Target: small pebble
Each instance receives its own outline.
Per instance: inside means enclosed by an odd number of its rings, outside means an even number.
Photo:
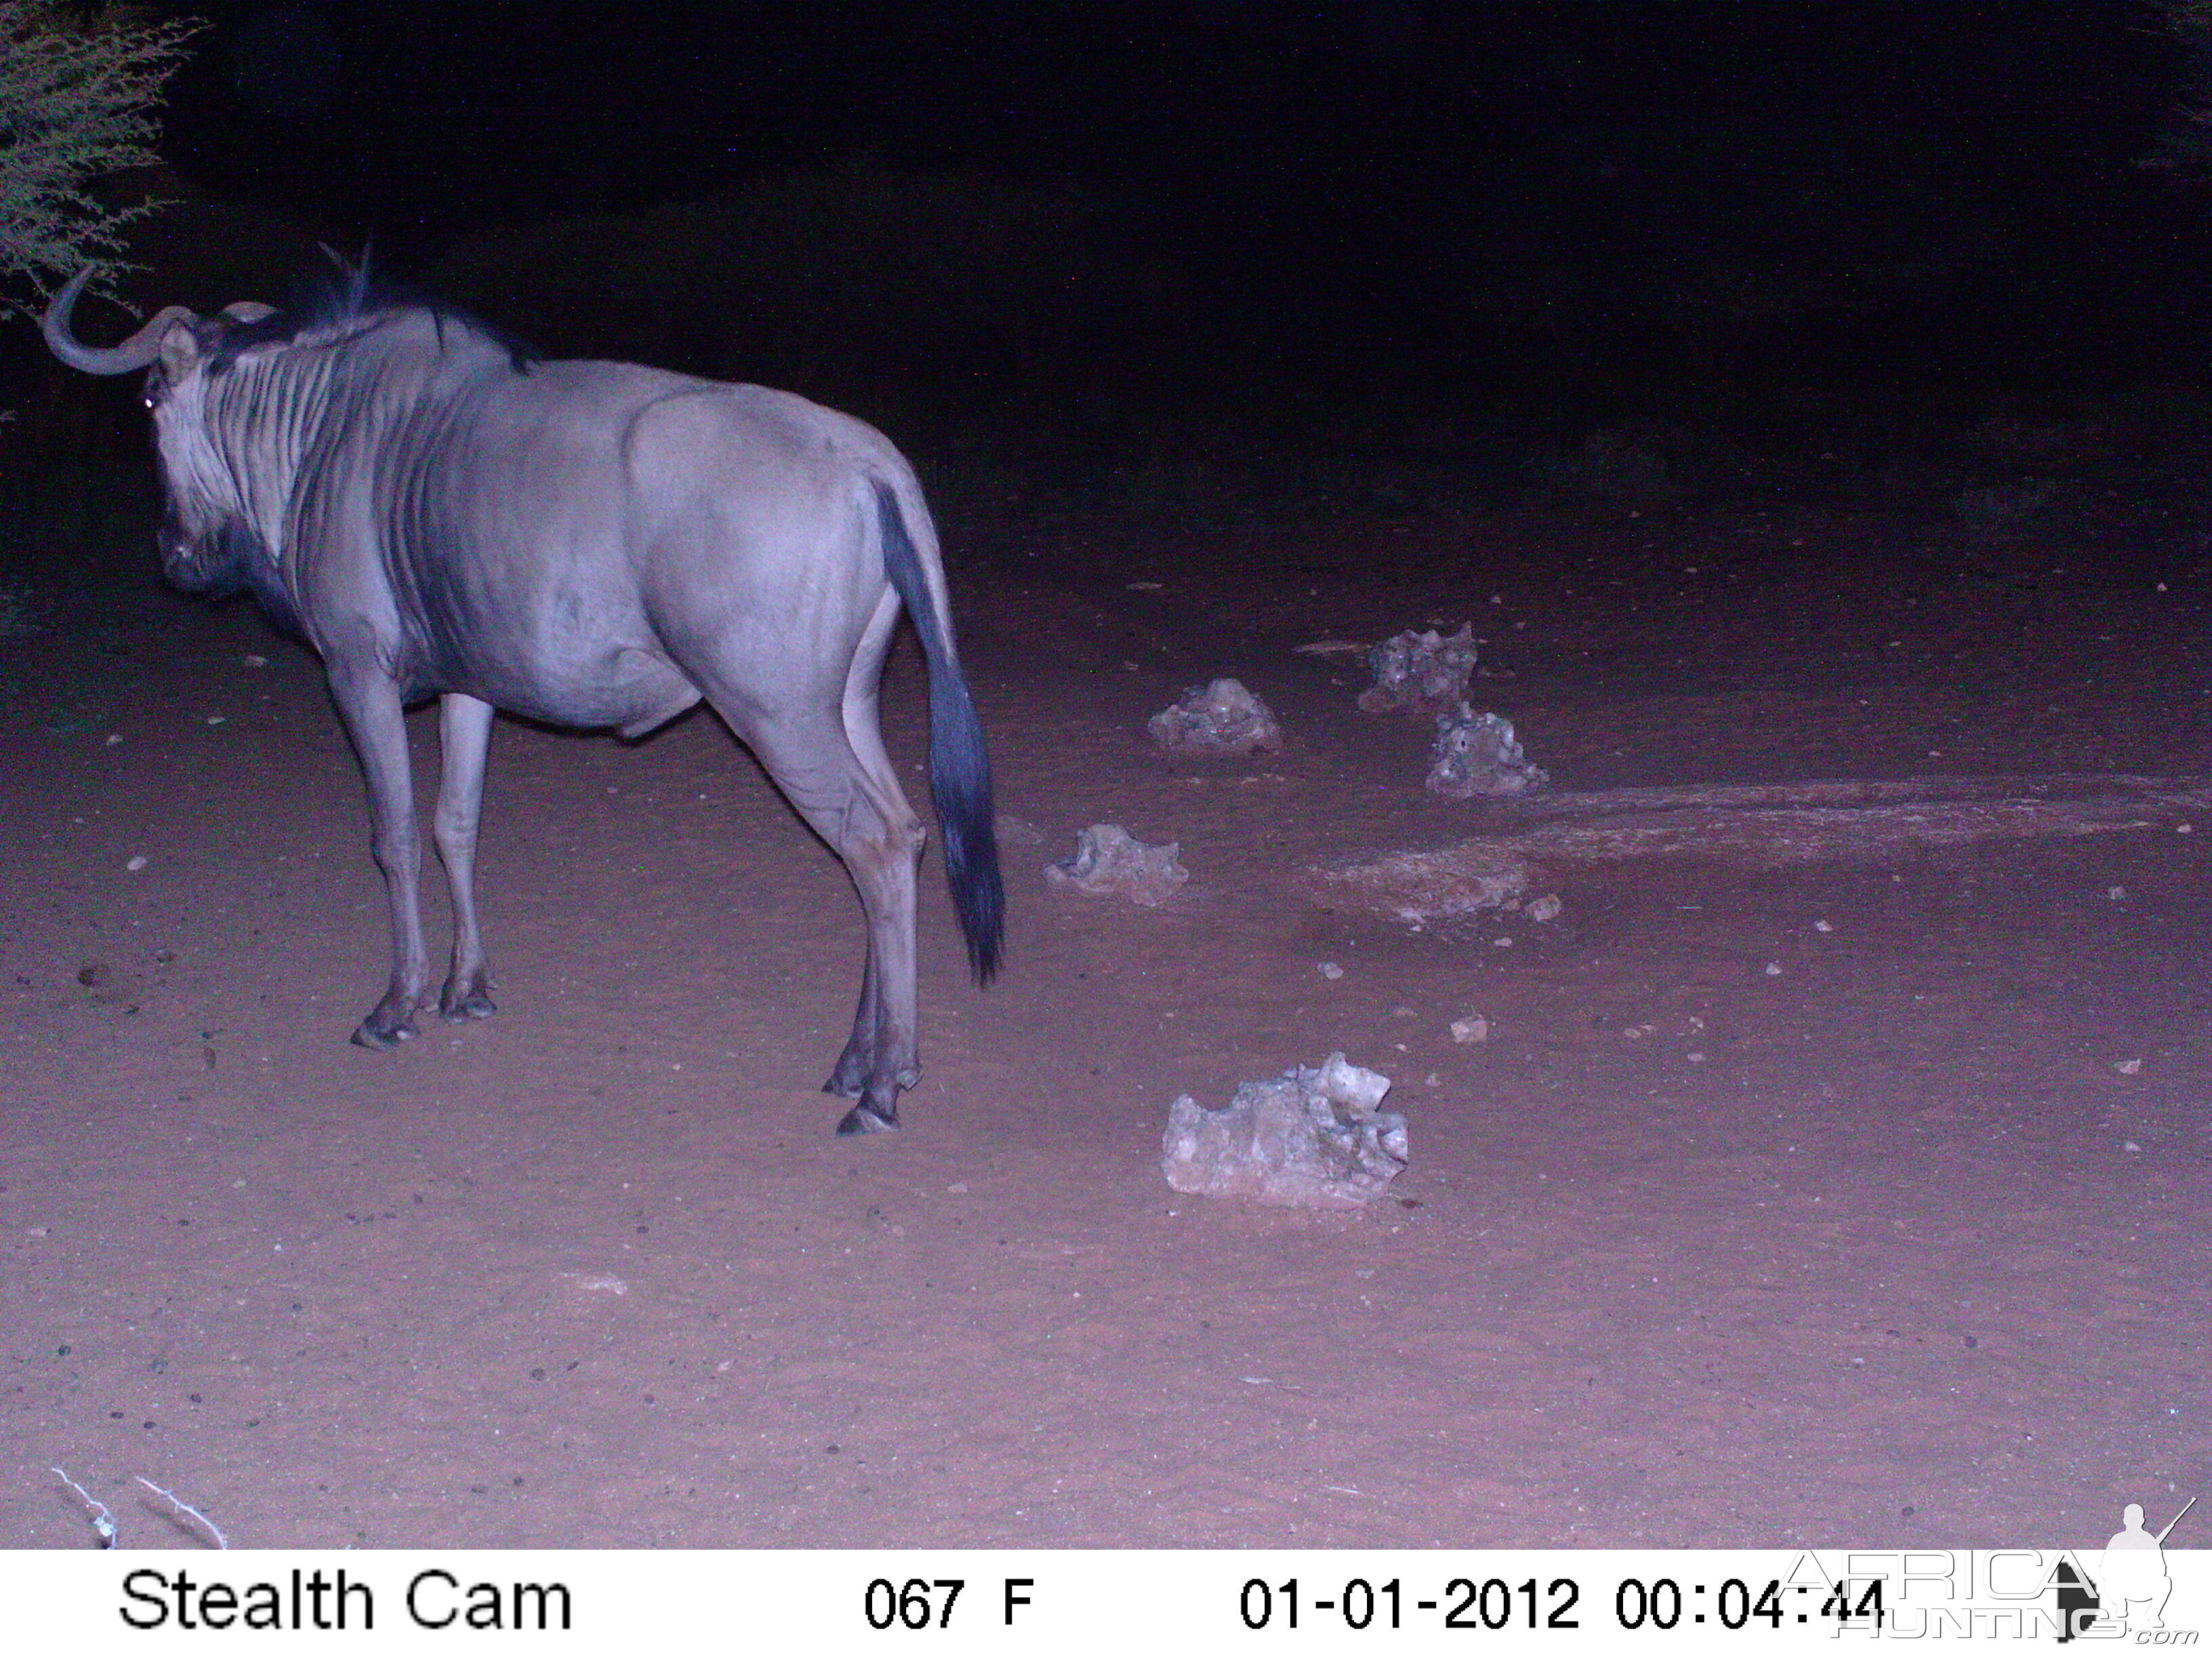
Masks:
[[[133,856],[126,861],[125,867],[126,871],[132,872],[141,872],[148,866],[149,860],[144,854]]]
[[[2114,1069],[2124,1075],[2135,1075],[2140,1072],[2142,1063],[2140,1059],[2132,1059],[2114,1063]]]
[[[1783,967],[1777,962],[1771,961],[1765,966],[1764,972],[1768,976],[1780,976],[1784,972]]]
[[[1325,961],[1317,964],[1318,971],[1323,978],[1333,981],[1340,979],[1343,976],[1344,971],[1340,965],[1333,961]]]

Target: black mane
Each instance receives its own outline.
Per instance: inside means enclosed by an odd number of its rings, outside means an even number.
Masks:
[[[209,373],[222,374],[246,349],[261,344],[289,344],[309,331],[356,323],[393,311],[413,310],[428,314],[441,332],[448,327],[486,340],[505,349],[516,373],[526,373],[543,356],[518,338],[487,323],[464,308],[413,288],[372,276],[367,256],[358,266],[333,255],[333,269],[297,280],[289,302],[258,320],[229,325],[210,357]]]

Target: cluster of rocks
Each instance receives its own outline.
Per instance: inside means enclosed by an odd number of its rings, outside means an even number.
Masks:
[[[1354,1065],[1338,1051],[1318,1067],[1296,1066],[1272,1080],[1242,1084],[1226,1108],[1208,1110],[1187,1094],[1172,1103],[1163,1144],[1162,1172],[1176,1191],[1299,1206],[1357,1206],[1381,1194],[1407,1163],[1408,1144],[1405,1118],[1380,1109],[1390,1079]],[[1528,796],[1548,786],[1547,772],[1528,761],[1510,722],[1494,713],[1475,714],[1466,695],[1479,657],[1470,623],[1450,633],[1407,631],[1379,643],[1367,653],[1375,684],[1358,697],[1363,712],[1434,714],[1438,727],[1426,787],[1451,798]],[[1180,756],[1243,758],[1282,748],[1281,724],[1266,703],[1235,678],[1222,678],[1191,690],[1147,722],[1148,733],[1164,751]],[[1176,842],[1148,846],[1114,823],[1081,830],[1074,853],[1044,869],[1049,884],[1087,896],[1121,896],[1146,908],[1162,904],[1189,879]],[[1451,910],[1517,903],[1527,871],[1512,865],[1474,884],[1482,890],[1454,894]]]

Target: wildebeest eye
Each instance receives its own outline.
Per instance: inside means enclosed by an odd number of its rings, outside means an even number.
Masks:
[[[167,389],[165,380],[160,371],[156,369],[149,374],[143,388],[143,402],[145,409],[151,410],[156,408]]]

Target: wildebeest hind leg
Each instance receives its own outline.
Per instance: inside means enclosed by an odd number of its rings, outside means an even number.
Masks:
[[[859,1049],[866,1048],[866,1068],[855,1103],[838,1125],[839,1134],[873,1133],[897,1127],[896,1096],[919,1081],[917,969],[915,957],[915,872],[924,832],[910,812],[901,821],[886,819],[871,806],[848,814],[854,824],[838,848],[859,891],[868,926],[869,948],[854,1034],[847,1046],[859,1070]],[[872,1040],[864,1043],[860,1032],[862,1021],[872,1021]],[[859,821],[876,820],[863,829]]]
[[[332,696],[356,751],[368,789],[374,854],[387,881],[393,941],[393,965],[386,992],[351,1036],[358,1046],[383,1049],[415,1035],[413,1015],[428,983],[428,961],[419,915],[420,841],[414,807],[411,770],[402,705],[397,686],[374,670],[354,670],[333,661],[329,677]]]
[[[877,1006],[878,993],[873,950],[871,943],[864,969],[863,982],[851,1035],[823,1089],[823,1092],[846,1099],[861,1097],[872,1066],[878,1017]]]
[[[756,752],[793,805],[842,859],[857,889],[867,925],[867,955],[855,1028],[830,1079],[832,1093],[849,1093],[857,1102],[837,1127],[841,1134],[873,1133],[897,1127],[896,1097],[919,1079],[917,989],[915,938],[916,868],[924,834],[896,786],[872,776],[836,718],[799,718],[744,733]]]
[[[473,866],[481,811],[485,763],[494,711],[488,702],[457,692],[445,695],[441,702],[441,787],[434,823],[434,838],[448,878],[453,915],[454,934],[451,968],[440,997],[440,1014],[448,1021],[483,1018],[495,1012],[489,993],[491,982],[473,894]]]
[[[880,731],[879,689],[884,662],[902,609],[896,592],[887,590],[879,599],[849,664],[839,715],[854,756],[872,785],[871,797],[881,805],[887,805],[891,822],[910,822],[915,817],[899,787],[897,772],[884,749]],[[860,1098],[873,1070],[884,1012],[880,1005],[881,988],[872,924],[862,985],[851,1035],[823,1089],[826,1093],[848,1098]],[[921,842],[917,825],[914,837],[917,849]]]

